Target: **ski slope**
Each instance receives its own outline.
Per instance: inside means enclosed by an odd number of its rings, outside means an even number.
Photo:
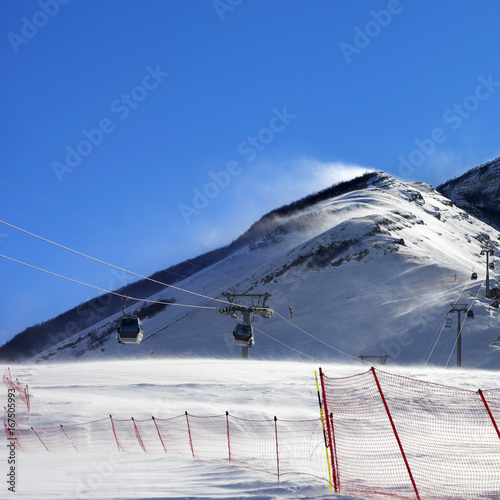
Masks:
[[[305,360],[346,362],[361,355],[390,355],[391,364],[429,363],[441,367],[456,365],[457,314],[448,316],[451,303],[463,303],[474,310],[475,319],[464,321],[462,327],[463,367],[500,369],[500,355],[489,346],[500,334],[497,309],[491,307],[492,300],[485,298],[485,259],[480,255],[481,243],[487,241],[496,247],[500,245],[500,233],[455,206],[429,186],[422,184],[404,184],[381,172],[370,185],[326,200],[286,216],[274,216],[256,223],[249,244],[216,263],[177,283],[177,289],[166,288],[149,299],[176,302],[154,316],[143,319],[145,334],[140,346],[121,346],[116,343],[115,332],[120,313],[108,318],[37,355],[37,360],[66,361],[74,359],[99,360],[136,357],[177,356],[238,357],[241,348],[234,348],[232,333],[237,321],[217,312],[226,300],[221,294],[229,289],[234,293],[272,293],[268,305],[277,312],[272,319],[255,319],[255,346],[249,351],[252,359],[277,359],[281,357]],[[490,272],[491,287],[497,286],[498,267]],[[131,313],[143,304],[130,302],[127,311]],[[480,276],[476,282],[470,279],[473,270]],[[292,319],[287,312],[290,306],[295,310]],[[452,322],[452,328],[445,328],[446,318]]]
[[[31,388],[31,412],[22,426],[44,427],[74,424],[107,417],[144,419],[152,417],[169,418],[187,412],[200,416],[219,415],[227,411],[241,418],[256,419],[277,417],[281,419],[314,419],[319,417],[314,371],[320,367],[315,363],[280,360],[273,361],[185,358],[150,359],[14,365],[10,367],[12,376]],[[5,479],[0,486],[0,498],[33,499],[166,499],[248,499],[258,500],[321,499],[353,500],[358,497],[331,494],[327,483],[309,476],[297,475],[282,477],[278,483],[275,476],[250,470],[193,461],[189,458],[165,454],[119,453],[115,448],[106,453],[79,453],[75,451],[59,453],[17,453],[16,493],[10,493]],[[427,368],[420,366],[393,367],[385,366],[384,371],[471,390],[498,388],[498,373],[494,371]],[[324,362],[321,366],[328,377],[342,377],[364,372],[369,368],[360,362],[349,364],[335,364]],[[6,478],[8,450],[4,444],[0,457],[0,476]],[[0,392],[5,402],[8,390],[4,387]]]

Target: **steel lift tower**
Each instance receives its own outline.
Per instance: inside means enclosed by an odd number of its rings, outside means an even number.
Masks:
[[[271,295],[266,290],[266,294],[234,294],[229,291],[221,295],[226,296],[229,305],[223,308],[219,309],[219,312],[234,318],[242,318],[242,322],[237,324],[233,332],[234,341],[236,346],[242,346],[242,359],[248,359],[249,355],[249,348],[253,346],[255,342],[251,323],[256,315],[265,318],[273,317],[274,311],[265,305]]]
[[[461,313],[467,313],[467,317],[473,318],[474,316],[468,305],[469,304],[463,304],[455,303],[451,305],[450,313],[458,312],[457,331],[457,339],[456,343],[457,349],[457,367],[461,368],[462,364],[462,332]]]
[[[492,246],[484,245],[482,245],[482,248],[480,254],[482,255],[486,255],[486,297],[489,298],[490,294],[490,284],[489,271],[490,267],[489,258],[491,255],[492,257],[495,255],[494,250]]]

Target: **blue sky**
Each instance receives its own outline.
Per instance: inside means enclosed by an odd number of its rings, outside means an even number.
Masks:
[[[1,126],[0,219],[87,254],[145,275],[230,242],[267,211],[369,169],[381,169],[403,180],[417,180],[436,185],[500,154],[500,70],[498,66],[498,26],[500,3],[492,0],[443,2],[408,0],[339,1],[257,0],[84,0],[2,1],[0,57],[2,61]],[[96,291],[0,258],[2,319],[0,345],[25,327],[50,318],[96,295]],[[132,280],[127,276],[0,224],[0,254],[106,289],[116,288]]]

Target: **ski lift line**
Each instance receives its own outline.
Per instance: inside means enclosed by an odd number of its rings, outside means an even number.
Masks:
[[[346,356],[356,360],[357,361],[359,361],[359,358],[345,352],[333,346],[318,338],[311,334],[292,322],[282,315],[275,311],[273,311],[276,315],[302,332],[307,335],[319,342],[336,351]]]
[[[82,285],[107,293],[123,298],[140,302],[144,302],[178,306],[181,307],[185,307],[216,310],[218,308],[211,306],[205,306],[182,304],[175,302],[171,302],[159,301],[148,299],[132,297],[112,291],[93,285],[88,284],[53,272],[36,266],[32,265],[2,254],[0,254],[0,257],[23,265],[69,281]]]
[[[440,331],[428,356],[424,364],[424,367],[426,367],[431,357],[444,330],[448,318],[448,314],[447,314]]]
[[[96,222],[58,205],[52,202],[30,192],[4,180],[0,178],[0,182],[1,182],[22,192],[36,199],[65,212],[93,225],[105,230],[126,238],[133,242],[145,245],[143,242],[134,239],[113,229]],[[155,250],[159,252],[156,248]]]
[[[129,256],[120,253],[114,250],[109,249],[91,242],[90,242],[66,232],[62,231],[61,230],[54,227],[49,226],[30,217],[26,217],[26,216],[4,207],[0,207],[0,209],[5,210],[5,211],[23,218],[31,221],[58,232],[66,236],[69,236],[76,239],[84,242],[85,243],[89,243],[97,246],[97,247],[120,256],[120,257],[124,257],[129,258]],[[122,234],[118,232],[108,228],[104,226],[100,226],[100,225],[90,220],[83,217],[80,217],[84,220],[92,223],[98,225],[98,226],[113,232],[122,236],[124,236]],[[185,276],[183,275],[167,269],[165,271],[175,276],[179,276],[180,278],[187,279],[189,278],[189,276]],[[208,270],[208,272],[210,272],[219,275],[217,276],[222,276],[231,279],[234,283],[235,279],[229,276],[212,271]],[[211,284],[197,279],[198,282],[212,287],[217,288],[219,289],[220,287]],[[201,269],[207,269],[207,268],[194,263],[195,262],[187,261],[190,265],[198,267]],[[142,243],[139,241],[135,240],[131,238],[128,238],[132,241],[133,241],[137,243]],[[69,213],[78,217],[79,217],[78,214],[74,214],[73,212],[69,212]],[[42,201],[44,201],[47,203],[51,204],[51,203],[47,201],[42,199]],[[61,210],[65,210],[64,208],[60,207],[57,208],[61,208]],[[36,199],[37,197],[38,196],[33,195],[32,194]],[[0,182],[6,182],[1,180],[0,178]],[[151,248],[154,248],[149,245],[147,245]],[[22,188],[17,188],[21,189],[22,192]],[[55,206],[57,207],[57,205],[53,205]]]
[[[201,297],[210,300],[214,300],[226,304],[230,304],[226,301],[221,299],[214,298],[178,287],[164,283],[149,277],[144,276],[139,274],[114,265],[101,260],[70,248],[40,236],[11,224],[0,219],[0,223],[1,223],[19,231],[66,250],[99,263],[130,274],[143,279],[168,287],[187,293]]]
[[[115,254],[125,258],[131,258],[126,255],[94,243],[56,228],[48,225],[30,217],[28,217],[2,206],[0,206],[0,209],[9,212],[9,213],[30,221],[57,232],[61,234],[78,240],[85,243],[93,245],[99,248]]]
[[[110,232],[126,238],[134,242],[150,248],[159,254],[163,254],[158,249],[141,241],[137,240],[117,231],[78,214],[41,197],[2,179],[0,179],[1,182],[36,199],[65,212],[82,220]],[[227,275],[208,270],[209,272],[228,278],[234,282],[236,279]],[[207,268],[189,261],[185,261],[201,269],[207,269]],[[185,276],[169,271],[172,274],[185,278]],[[24,217],[26,217],[19,214],[15,214]]]
[[[261,330],[256,327],[253,327],[254,329],[265,336],[290,349],[298,353],[315,361],[322,362],[319,359],[304,353],[290,346],[271,336],[267,334]]]
[[[463,327],[468,316],[468,312],[470,311],[473,306],[475,301],[477,300],[477,296],[478,296],[483,286],[482,281],[481,284],[477,294],[476,293],[476,298],[474,298],[470,306],[468,307],[460,326],[460,331],[462,331]],[[458,335],[455,339],[454,343],[447,360],[445,367],[447,368],[450,361],[452,355],[456,347],[458,340]]]
[[[443,332],[447,322],[449,312],[446,316],[446,317],[440,332],[439,333],[430,353],[423,367],[427,366],[431,356],[434,351],[437,344]],[[465,281],[462,289],[456,302],[459,302],[462,295],[467,287],[469,281]],[[452,348],[446,364],[446,366],[447,366],[451,358],[451,356],[455,348],[455,346],[457,342],[457,340],[455,340],[455,342]]]

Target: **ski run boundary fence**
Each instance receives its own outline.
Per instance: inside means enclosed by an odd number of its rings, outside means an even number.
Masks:
[[[105,418],[91,422],[42,428],[22,427],[20,417],[13,425],[6,409],[4,422],[7,438],[15,443],[19,450],[28,453],[44,452],[117,450],[132,453],[162,453],[182,455],[198,460],[246,468],[281,476],[288,474],[307,474],[326,481],[336,493],[410,500],[500,500],[500,389],[477,392],[440,385],[379,371],[373,368],[367,372],[346,378],[329,378],[320,370],[322,418],[313,420],[247,420],[227,414],[205,417],[186,414],[166,419],[153,418],[145,420]],[[14,381],[8,369],[3,376],[6,387],[15,390],[29,413],[30,403],[28,388]]]

